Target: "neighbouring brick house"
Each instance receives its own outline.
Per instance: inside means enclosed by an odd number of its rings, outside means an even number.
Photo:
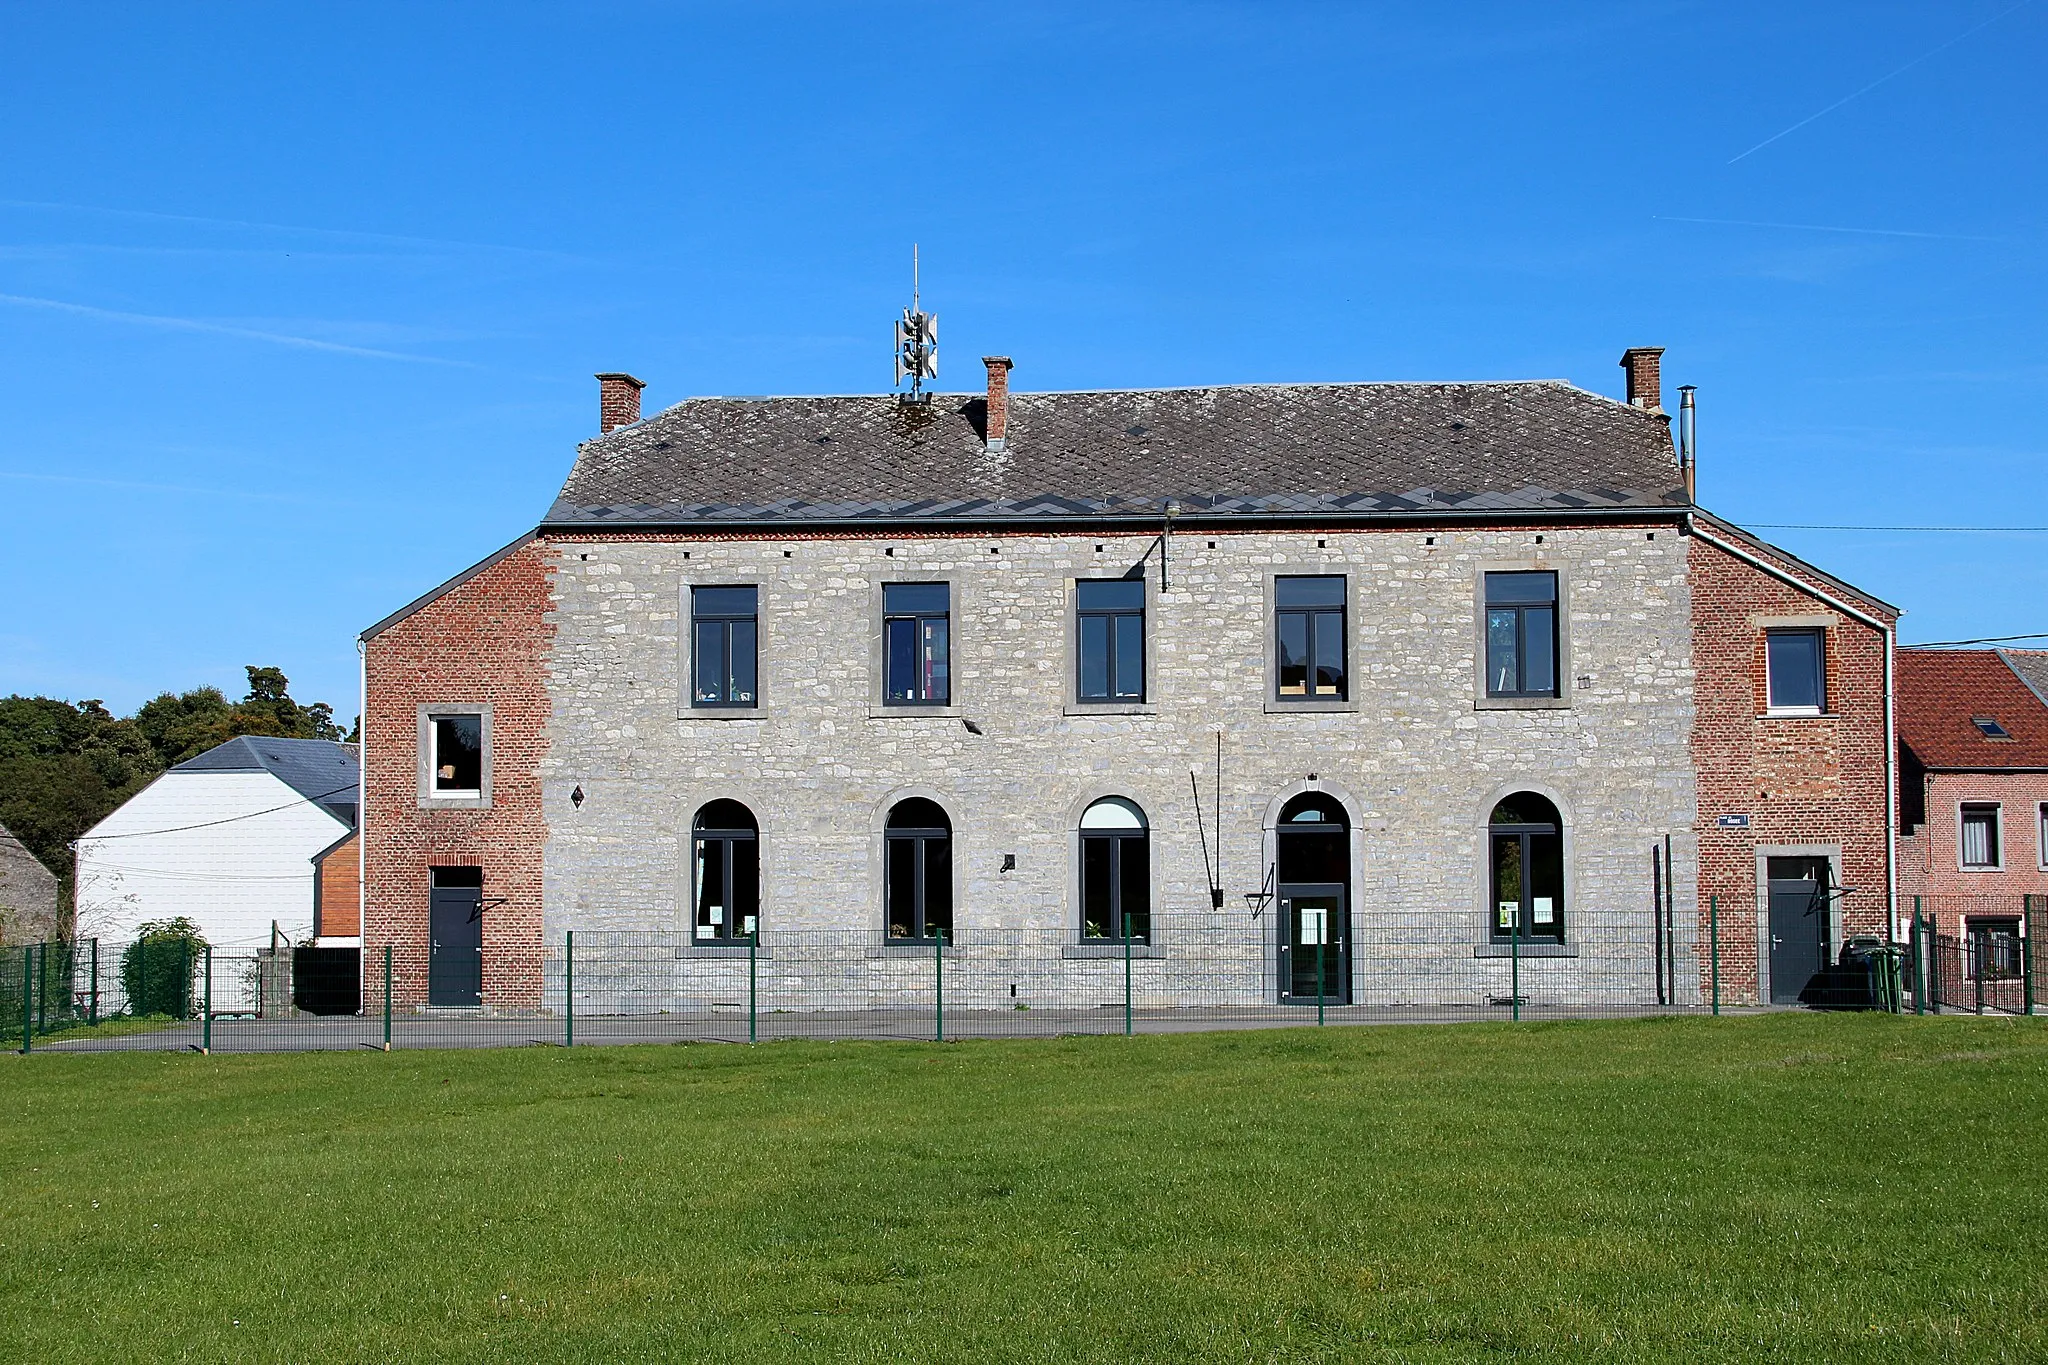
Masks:
[[[984,394],[691,400],[640,421],[638,380],[601,375],[601,423],[540,527],[365,632],[363,940],[368,962],[390,946],[397,1004],[526,1009],[560,1003],[544,947],[571,930],[668,936],[640,1008],[667,1008],[749,934],[864,933],[872,961],[945,938],[970,972],[977,932],[1067,935],[1063,971],[1095,972],[1130,945],[1154,960],[1233,936],[1263,966],[1244,989],[1269,1004],[1316,988],[1357,1003],[1477,1003],[1507,988],[1510,944],[1551,999],[1656,1000],[1671,969],[1696,1001],[1710,966],[1705,926],[1718,916],[1724,998],[1790,998],[1847,932],[1887,932],[1891,913],[1890,607],[1693,507],[1661,404],[1656,350],[1631,350],[1625,403],[1561,383],[1321,384],[1012,394],[1007,358],[990,358]],[[1654,923],[1660,893],[1674,912],[1675,935]],[[1315,970],[1290,945],[1328,944]]]
[[[1898,653],[1901,897],[1934,920],[1938,933],[1971,941],[1975,953],[1995,962],[2016,958],[2018,939],[2027,932],[2027,896],[2048,896],[2048,652],[2033,650],[1905,649]]]

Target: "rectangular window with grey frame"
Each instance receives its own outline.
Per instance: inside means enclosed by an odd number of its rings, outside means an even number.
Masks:
[[[484,750],[483,718],[479,713],[431,716],[430,740],[431,796],[447,798],[475,797],[481,794]]]
[[[1820,629],[1772,629],[1766,632],[1766,653],[1768,704],[1771,710],[1819,713],[1825,709],[1824,661],[1824,634]]]
[[[751,586],[697,586],[691,592],[693,659],[692,706],[697,707],[755,707],[758,703],[758,588]]]
[[[1485,576],[1486,692],[1489,697],[1520,698],[1546,698],[1559,696],[1557,668],[1557,574],[1549,571],[1488,572]]]
[[[1080,580],[1076,584],[1078,678],[1077,699],[1083,702],[1143,702],[1145,695],[1144,662],[1145,584],[1142,578],[1110,580]]]
[[[900,705],[947,705],[950,701],[950,586],[946,583],[891,583],[883,585],[885,703]]]
[[[1275,579],[1277,694],[1280,700],[1343,700],[1347,698],[1345,576],[1280,576]]]
[[[1999,807],[1994,804],[1964,804],[1961,808],[1961,862],[1963,867],[1974,869],[1993,869],[2001,867],[1999,817]]]

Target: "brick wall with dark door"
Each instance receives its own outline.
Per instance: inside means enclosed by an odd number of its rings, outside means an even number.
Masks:
[[[365,1008],[381,1008],[382,951],[393,947],[393,1004],[406,1009],[427,1002],[429,895],[434,867],[474,867],[482,869],[482,1002],[485,1008],[530,1008],[539,1004],[541,974],[542,866],[547,833],[540,791],[540,764],[547,744],[549,711],[546,671],[553,629],[548,614],[553,552],[538,537],[523,543],[405,616],[373,632],[365,641],[366,708],[363,723]],[[487,790],[468,800],[437,800],[422,747],[437,707],[488,717]]]
[[[1778,854],[1828,857],[1837,886],[1850,889],[1841,902],[1840,933],[1889,933],[1886,633],[1697,536],[1691,543],[1695,712],[1692,745],[1697,773],[1700,931],[1705,942],[1711,898],[1718,898],[1723,999],[1754,1000],[1768,936],[1758,858]],[[1799,564],[1749,550],[1794,577],[1811,582]],[[1858,609],[1882,621],[1894,619],[1889,608],[1851,597]],[[1773,634],[1787,637],[1776,642],[1780,692],[1773,705]],[[1816,652],[1818,675],[1808,680],[1801,671]],[[1840,588],[1814,585],[1840,601]]]

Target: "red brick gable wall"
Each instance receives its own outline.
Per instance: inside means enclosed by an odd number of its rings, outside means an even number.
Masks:
[[[1755,999],[1762,918],[1756,854],[1762,845],[1839,845],[1841,884],[1856,890],[1844,903],[1843,932],[1889,934],[1888,820],[1890,803],[1885,698],[1887,635],[1697,536],[1690,549],[1696,708],[1692,745],[1697,772],[1701,942],[1706,942],[1711,897],[1718,898],[1723,999]],[[1825,618],[1826,716],[1768,717],[1764,625],[1767,618]],[[1748,828],[1724,828],[1720,816],[1747,814]],[[1778,559],[1774,566],[1800,577],[1797,564]]]
[[[364,958],[366,1008],[382,1008],[382,948],[393,947],[393,1004],[402,1009],[426,1002],[430,868],[475,865],[483,869],[483,1003],[488,1009],[537,1007],[542,976],[542,872],[546,833],[539,778],[548,724],[547,660],[554,630],[548,621],[553,550],[536,538],[370,638],[365,645],[366,702],[363,722]],[[419,802],[418,709],[421,704],[488,703],[492,706],[490,807],[478,810],[422,809]]]

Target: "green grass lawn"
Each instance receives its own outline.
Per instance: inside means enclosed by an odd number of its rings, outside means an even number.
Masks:
[[[2048,1036],[2039,1022],[1797,1015],[1745,1019],[1385,1028],[966,1044],[812,1044],[281,1056],[113,1055],[0,1058],[0,1359],[15,1360],[451,1361],[1455,1361],[1551,1355],[1607,1359],[2041,1360],[2048,1357]]]

